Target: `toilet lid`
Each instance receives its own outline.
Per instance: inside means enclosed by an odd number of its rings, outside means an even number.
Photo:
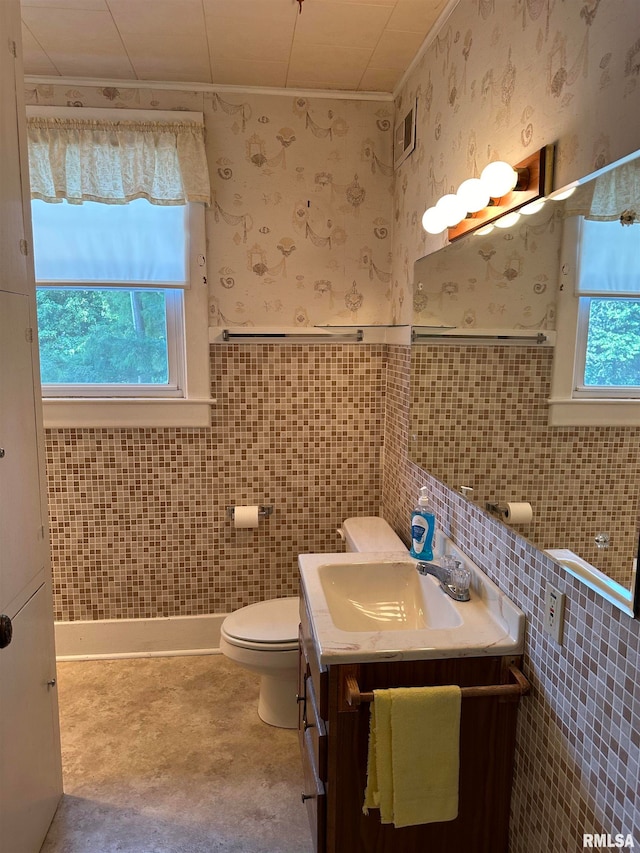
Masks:
[[[299,599],[295,597],[268,600],[243,607],[226,617],[223,624],[224,631],[229,637],[241,640],[263,643],[284,643],[297,641],[299,621]]]

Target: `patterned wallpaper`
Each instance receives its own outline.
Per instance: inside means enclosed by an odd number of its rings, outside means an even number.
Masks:
[[[299,97],[214,96],[205,100],[207,146],[213,185],[213,222],[209,224],[210,254],[216,260],[208,266],[212,284],[211,325],[263,325],[306,326],[322,323],[388,323],[388,297],[391,268],[392,231],[389,216],[393,178],[391,163],[393,105],[389,102],[310,99]]]
[[[586,175],[640,147],[640,6],[633,0],[462,0],[423,56],[395,101],[400,114],[417,98],[416,148],[396,173],[393,216],[394,230],[392,286],[392,316],[411,323],[411,286],[414,260],[444,245],[445,235],[428,236],[421,227],[422,213],[444,193],[454,191],[465,178],[477,177],[486,164],[496,158],[516,163],[543,146],[556,142],[556,188]],[[499,301],[507,305],[504,323],[528,325],[543,318],[549,296],[533,293],[529,302],[510,308],[509,287],[518,288],[518,281],[507,283]],[[457,313],[487,311],[477,292],[469,291],[458,298]]]
[[[487,235],[470,235],[419,259],[414,266],[413,308],[413,322],[418,325],[450,325],[463,328],[555,329],[558,273],[562,233],[561,211],[558,204],[549,201],[538,213],[521,217],[517,225],[509,229],[496,228]]]
[[[390,213],[393,184],[392,151],[393,104],[389,101],[332,99],[274,95],[201,92],[39,84],[26,90],[26,104],[131,109],[190,110],[204,112],[207,152],[213,199],[206,216],[210,294],[210,326],[271,326],[304,327],[319,324],[382,324],[390,322],[389,307],[392,243]]]

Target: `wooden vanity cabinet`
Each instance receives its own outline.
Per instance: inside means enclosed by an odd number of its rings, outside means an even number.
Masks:
[[[507,853],[509,815],[518,697],[463,698],[461,715],[459,816],[453,821],[401,828],[380,824],[378,810],[371,810],[367,817],[362,812],[366,775],[370,706],[367,702],[355,707],[346,704],[346,676],[355,676],[362,692],[388,687],[457,684],[463,687],[508,683],[508,665],[520,661],[511,657],[456,658],[418,661],[389,661],[321,666],[313,641],[309,617],[303,597],[301,603],[299,694],[299,736],[304,772],[304,797],[316,853],[493,853]]]

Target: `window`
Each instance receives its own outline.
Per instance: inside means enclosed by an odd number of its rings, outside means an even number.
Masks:
[[[558,309],[558,341],[555,355],[551,417],[551,425],[637,425],[640,420],[640,272],[637,262],[640,252],[640,227],[638,223],[622,225],[620,220],[600,221],[577,216],[565,221],[562,267],[564,280],[561,287]]]
[[[640,397],[640,301],[632,297],[640,294],[640,271],[636,262],[640,248],[640,225],[623,226],[620,221],[595,221],[580,217],[578,225],[578,269],[577,274],[578,322],[574,382],[574,397]]]
[[[579,307],[574,394],[578,397],[640,397],[640,299],[580,297]]]
[[[81,205],[50,204],[34,199],[32,209],[42,384],[44,396],[91,396],[184,397],[184,341],[183,292],[188,284],[188,206],[157,206],[140,199],[121,206],[86,202]]]
[[[39,339],[45,426],[206,426],[209,422],[208,337],[204,210],[209,192],[201,115],[184,113],[178,117],[157,112],[43,109],[44,115],[28,115],[28,134]]]

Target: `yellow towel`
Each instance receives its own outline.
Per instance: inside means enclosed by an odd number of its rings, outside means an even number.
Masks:
[[[456,819],[458,811],[459,762],[459,737],[461,694],[458,686],[399,688],[375,691],[371,711],[367,782],[363,810],[366,815],[369,808],[380,808],[381,823],[392,823],[397,827]]]

